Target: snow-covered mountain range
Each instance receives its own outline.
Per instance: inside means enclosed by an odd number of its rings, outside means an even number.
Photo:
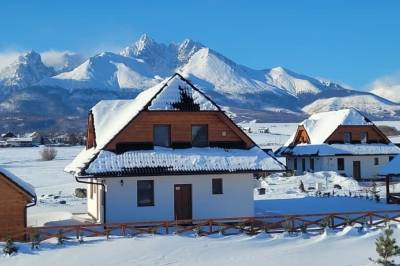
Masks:
[[[256,70],[236,63],[210,48],[188,39],[178,44],[168,44],[158,43],[147,35],[143,35],[134,44],[123,49],[118,53],[105,52],[92,56],[82,63],[82,58],[65,55],[65,64],[58,62],[58,67],[50,67],[42,62],[41,56],[33,51],[19,57],[14,63],[0,71],[0,114],[7,114],[6,128],[30,128],[39,125],[47,129],[68,117],[75,119],[72,127],[83,127],[87,110],[99,99],[134,97],[138,93],[156,84],[166,77],[178,72],[185,76],[214,99],[217,103],[226,108],[237,120],[280,121],[296,121],[313,112],[339,109],[352,106],[365,113],[373,119],[392,119],[400,117],[400,105],[377,96],[371,93],[348,89],[336,83],[303,75],[281,67],[260,70]],[[27,120],[32,113],[37,114],[34,119]],[[42,126],[43,116],[47,122]],[[32,120],[38,122],[32,124]]]

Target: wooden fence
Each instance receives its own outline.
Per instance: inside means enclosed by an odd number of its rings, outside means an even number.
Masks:
[[[292,232],[306,232],[322,230],[327,227],[340,230],[349,225],[368,226],[366,227],[383,225],[390,222],[400,223],[400,210],[386,210],[382,211],[370,211],[327,213],[303,214],[281,215],[272,215],[252,217],[193,220],[165,221],[134,222],[128,223],[102,224],[85,224],[54,226],[29,227],[22,231],[18,232],[14,232],[6,237],[14,239],[19,239],[24,238],[28,241],[33,242],[39,242],[51,238],[76,239],[81,240],[88,237],[96,237],[103,236],[107,238],[111,236],[135,236],[149,234],[158,234],[162,235],[175,234],[194,234],[198,236],[206,236],[214,234],[230,235],[243,233],[253,235],[263,232],[269,233]]]

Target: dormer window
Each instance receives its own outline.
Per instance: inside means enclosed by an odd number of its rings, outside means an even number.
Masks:
[[[171,143],[171,140],[170,136],[171,134],[170,125],[154,125],[153,130],[153,145],[156,146],[166,147],[170,147]]]
[[[344,143],[351,143],[352,141],[352,136],[351,132],[344,132]]]
[[[208,146],[208,125],[192,125],[192,146],[195,147],[204,147]]]
[[[360,142],[364,144],[368,142],[368,132],[361,132],[360,139],[362,141]]]

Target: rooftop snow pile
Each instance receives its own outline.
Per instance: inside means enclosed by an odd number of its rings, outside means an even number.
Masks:
[[[400,154],[400,148],[395,145],[391,143],[389,144],[319,144],[315,145],[311,144],[299,144],[289,149],[282,149],[277,153],[280,155],[286,154],[295,155],[315,155],[322,156],[345,155],[372,155],[370,154],[379,155],[379,154],[383,155]]]
[[[360,113],[356,109],[350,108],[352,109],[341,109],[343,110],[316,113],[312,115],[299,124],[303,126],[306,130],[310,139],[310,144],[320,144],[324,143],[327,138],[335,131],[338,126],[345,125],[372,125],[372,122],[366,118]],[[296,133],[295,131],[286,143],[285,146],[289,146],[293,141],[295,137]]]
[[[276,160],[257,147],[247,150],[212,148],[171,149],[169,148],[155,147],[154,150],[129,151],[119,155],[109,151],[101,151],[96,159],[90,165],[85,172],[88,174],[100,174],[121,173],[125,172],[143,174],[143,171],[149,171],[154,174],[154,170],[160,169],[164,172],[201,172],[224,171],[222,172],[265,170],[282,170],[283,166]]]
[[[37,196],[36,195],[34,187],[28,183],[23,180],[12,173],[5,169],[0,167],[0,174],[2,174],[16,184],[25,191],[33,197],[33,198]]]

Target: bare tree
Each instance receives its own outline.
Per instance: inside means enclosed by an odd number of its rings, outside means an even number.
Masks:
[[[45,147],[40,151],[41,159],[44,161],[50,161],[55,159],[57,155],[57,150],[55,148],[51,147]]]

